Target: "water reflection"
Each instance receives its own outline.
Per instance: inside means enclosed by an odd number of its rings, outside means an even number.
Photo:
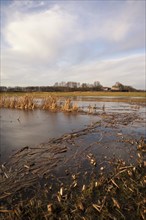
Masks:
[[[115,113],[113,112],[121,113],[119,112],[123,113],[127,113],[131,112],[132,113],[136,112],[140,113],[145,112],[145,107],[143,107],[139,105],[135,105],[124,102],[114,102],[110,101],[112,102],[100,101],[101,102],[97,101],[93,101],[95,100],[89,101],[85,99],[84,101],[81,101],[77,100],[72,102],[79,104],[77,105],[80,107],[85,111],[89,111],[89,106],[93,107],[97,107],[95,109],[96,111],[94,112],[101,112],[103,111],[103,107],[104,107],[104,111],[110,113],[108,112]]]
[[[73,100],[88,101],[99,101],[99,99],[101,100],[105,100],[107,99],[111,101],[113,100],[114,101],[115,99],[119,100],[123,101],[121,100],[127,100],[138,99],[142,99],[145,97],[137,97],[123,96],[75,96],[71,97]]]
[[[14,153],[14,151],[28,145],[30,146],[37,145],[43,142],[47,142],[51,138],[56,138],[62,135],[62,134],[81,129],[85,126],[94,122],[97,120],[97,116],[92,116],[64,113],[60,112],[56,113],[45,111],[38,110],[32,111],[27,111],[8,109],[1,109],[0,113],[1,125],[1,162],[7,159],[10,154]]]

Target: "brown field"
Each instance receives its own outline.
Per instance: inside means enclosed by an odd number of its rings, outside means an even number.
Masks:
[[[90,91],[84,92],[78,91],[80,92],[32,92],[28,93],[24,92],[2,92],[1,91],[0,96],[4,95],[9,96],[25,96],[26,94],[30,94],[34,96],[35,97],[44,97],[49,95],[56,96],[68,97],[73,96],[103,96],[107,96],[126,97],[142,97],[146,99],[146,92],[106,92],[98,91],[92,92]]]

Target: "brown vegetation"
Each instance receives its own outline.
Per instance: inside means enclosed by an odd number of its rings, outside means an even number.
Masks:
[[[96,142],[91,141],[87,147],[83,141],[83,150],[80,145],[84,136],[86,140],[89,135],[99,132],[100,122],[94,125],[78,132],[74,132],[70,134],[66,134],[57,139],[53,139],[47,144],[43,144],[34,148],[26,147],[20,150],[6,163],[0,166],[0,198],[1,202],[0,213],[1,220],[21,220],[25,219],[30,220],[34,219],[47,220],[76,220],[80,219],[84,220],[95,219],[99,220],[108,219],[118,220],[122,219],[145,220],[145,165],[144,156],[146,148],[146,142],[144,138],[136,139],[135,138],[127,139],[125,135],[120,133],[115,134],[115,127],[113,132],[118,139],[115,143],[124,143],[124,147],[129,143],[131,150],[135,148],[135,155],[137,158],[137,164],[128,164],[122,159],[111,158],[107,161],[111,168],[108,173],[104,172],[105,167],[102,164],[98,165],[96,155],[91,153],[91,148],[100,145],[101,138],[105,139],[106,136],[102,137]],[[112,115],[103,115],[102,122],[104,121],[108,131],[110,137],[109,127],[121,124],[126,125],[134,120],[135,116],[117,115],[114,119]],[[81,165],[83,156],[88,162],[88,168],[82,171]],[[72,173],[67,169],[74,164],[75,168]],[[61,177],[56,175],[57,169]],[[62,165],[64,169],[63,174],[61,171]],[[102,149],[105,143],[102,141]],[[114,144],[112,139],[110,144]],[[79,162],[78,169],[76,164]],[[69,163],[73,160],[73,164]],[[68,154],[70,150],[71,155]]]
[[[0,102],[0,108],[8,108],[17,109],[28,110],[32,110],[37,107],[34,101],[34,98],[31,96],[29,96],[25,95],[27,96],[17,97],[1,97]]]
[[[34,219],[47,220],[73,220],[92,220],[96,219],[102,220],[106,219],[121,220],[127,220],[131,219],[136,220],[145,220],[145,166],[144,156],[146,145],[144,138],[137,140],[133,138],[128,140],[120,133],[116,134],[119,138],[117,143],[121,142],[125,144],[129,143],[137,146],[137,165],[128,164],[122,159],[109,160],[112,169],[107,174],[102,171],[105,169],[103,165],[98,168],[98,166],[95,155],[85,151],[93,146],[92,143],[82,149],[79,150],[79,143],[83,142],[83,137],[76,143],[74,137],[85,136],[91,132],[95,134],[99,131],[98,125],[100,126],[104,121],[108,131],[105,133],[111,135],[108,128],[113,128],[114,135],[116,131],[115,128],[118,124],[126,126],[136,118],[136,115],[120,114],[102,114],[102,120],[95,125],[81,131],[65,135],[55,140],[52,139],[49,144],[38,146],[34,148],[25,147],[16,153],[9,162],[0,166],[0,198],[1,202],[0,213],[0,219],[5,220],[30,220]],[[52,111],[78,111],[79,107],[75,104],[73,105],[70,99],[62,100],[51,96],[42,100],[39,105],[32,96],[26,96],[22,97],[12,97],[14,98],[4,97],[1,101],[0,106],[5,108],[28,109],[39,108]],[[91,166],[87,177],[86,172],[82,172],[82,179],[78,179],[79,172],[69,174],[67,169],[71,158],[74,164],[81,159],[86,156]],[[63,176],[58,181],[53,172],[55,168],[60,170],[61,166],[61,160],[64,167],[66,162],[65,172],[67,179],[72,181],[62,182]],[[93,144],[100,144],[102,137]],[[69,146],[71,143],[71,154],[69,157]],[[92,171],[92,167],[97,168],[96,173]],[[93,108],[89,105],[89,111],[92,112]],[[66,154],[66,158],[62,159],[64,154]],[[61,141],[66,139],[66,143]],[[104,143],[101,142],[102,149]],[[86,177],[90,180],[88,183]],[[97,130],[93,129],[97,126]],[[113,139],[110,143],[113,144]],[[56,187],[54,191],[54,186]]]
[[[30,200],[26,199],[22,199],[24,195],[21,195],[21,185],[19,188],[20,193],[18,192],[16,197],[12,197],[15,201],[20,200],[18,204],[14,205],[13,204],[14,208],[9,208],[4,205],[0,207],[1,219],[4,220],[21,220],[25,219],[30,220],[34,219],[47,220],[58,220],[56,219],[65,220],[69,219],[76,220],[81,219],[86,220],[90,219],[92,220],[96,219],[98,220],[109,219],[113,220],[117,219],[120,220],[124,219],[128,220],[131,219],[136,220],[145,219],[145,198],[144,196],[145,180],[144,174],[145,164],[143,161],[142,154],[145,148],[145,144],[142,140],[137,147],[138,151],[139,162],[137,166],[129,165],[127,166],[124,161],[118,160],[114,162],[114,170],[107,176],[101,174],[98,179],[92,176],[89,184],[83,183],[82,187],[78,189],[78,180],[77,175],[72,175],[72,183],[65,185],[60,185],[58,192],[54,193],[52,198],[50,198],[51,188],[47,186],[43,188],[34,186],[30,191],[33,190],[35,191],[35,195]],[[8,194],[5,190],[4,197],[9,197],[12,193]],[[6,169],[6,168],[3,166],[1,169],[4,174]],[[6,173],[4,176],[5,179],[9,179]],[[25,168],[26,170],[31,168],[26,165]],[[27,188],[27,182],[22,184]],[[9,206],[11,206],[11,198],[9,202]],[[3,200],[2,196],[0,200]]]
[[[41,99],[41,103],[39,104],[37,104],[37,100],[32,96],[30,95],[26,95],[24,96],[9,97],[5,96],[1,97],[0,102],[0,108],[8,108],[26,110],[33,110],[37,108],[45,110],[56,111],[64,111],[71,112],[78,111],[79,109],[77,105],[78,104],[73,104],[70,99],[66,99],[63,101],[62,101],[58,98],[55,96],[49,96]]]

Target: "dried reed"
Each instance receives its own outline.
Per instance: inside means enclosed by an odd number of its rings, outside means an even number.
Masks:
[[[9,108],[14,109],[29,110],[33,110],[37,108],[44,110],[55,111],[62,111],[71,112],[78,111],[79,109],[78,105],[76,103],[72,104],[71,100],[69,99],[62,101],[58,98],[54,96],[49,96],[45,98],[42,98],[41,102],[38,106],[36,102],[36,100],[32,97],[34,96],[27,95],[26,96],[14,97],[9,97],[5,96],[1,97],[0,102],[0,108]]]

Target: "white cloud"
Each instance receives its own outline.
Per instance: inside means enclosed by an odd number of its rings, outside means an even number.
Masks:
[[[145,86],[145,56],[143,55],[135,55],[137,56],[122,57],[118,59],[109,59],[98,61],[90,62],[88,63],[75,66],[69,70],[70,74],[70,76],[68,76],[68,80],[76,80],[80,78],[82,82],[87,82],[100,81],[103,85],[112,86],[114,82],[119,81],[124,84],[127,85],[136,86],[137,84],[137,88],[144,88]]]
[[[98,61],[90,61],[74,65],[62,66],[40,66],[40,64],[33,64],[27,65],[27,62],[22,62],[21,57],[13,61],[9,56],[9,65],[3,64],[3,72],[9,73],[2,75],[3,84],[8,85],[11,80],[13,86],[18,85],[26,86],[29,85],[52,85],[56,82],[65,81],[72,81],[87,82],[91,83],[95,81],[100,81],[103,85],[107,86],[111,86],[118,81],[126,85],[130,85],[140,89],[145,88],[145,55],[134,55],[127,57],[122,57],[118,59],[105,59]]]
[[[101,39],[105,40],[109,43],[111,41],[115,43],[123,41],[129,35],[130,31],[134,29],[134,34],[141,24],[139,20],[142,5],[139,3],[134,3],[130,1],[123,3],[126,6],[121,10],[108,12],[109,11],[104,12],[108,14],[101,17],[101,13],[94,14],[88,13],[88,8],[84,13],[82,19],[74,10],[71,14],[64,8],[57,5],[39,12],[25,13],[14,11],[14,19],[10,20],[5,30],[5,37],[11,47],[15,50],[17,50],[31,54],[35,54],[40,51],[50,56],[58,52],[62,48],[67,45],[78,42],[83,42],[89,40],[96,40]],[[31,5],[36,3],[32,1],[24,1],[25,5]],[[141,28],[139,32],[139,37],[140,35],[144,36],[144,28]],[[85,18],[86,23],[87,24],[83,23]],[[41,0],[37,3],[41,4]],[[17,3],[20,8],[20,1],[19,4]]]
[[[56,81],[68,80],[85,81],[90,82],[97,80],[106,85],[108,82],[111,86],[115,81],[120,81],[126,83],[144,87],[143,81],[144,75],[144,66],[143,55],[137,56],[137,50],[143,49],[145,45],[144,33],[145,29],[144,14],[144,3],[141,1],[126,1],[114,3],[111,0],[107,7],[105,3],[97,2],[92,3],[72,2],[67,4],[58,2],[54,3],[50,1],[13,1],[15,2],[5,9],[5,21],[3,25],[2,35],[4,44],[2,48],[2,83],[5,85],[48,85],[52,84]],[[121,60],[114,59],[122,53]],[[136,74],[138,72],[141,78],[139,80]],[[114,57],[113,62],[110,58],[111,54]],[[124,53],[130,54],[126,58]],[[133,78],[133,82],[129,81]]]
[[[36,14],[30,14],[26,15],[22,14],[17,14],[17,19],[9,23],[5,30],[5,37],[10,46],[12,51],[25,54],[31,58],[36,59],[44,59],[51,60],[59,56],[61,50],[67,45],[71,38],[67,39],[69,33],[73,31],[71,29],[74,24],[74,17],[65,12],[61,11],[59,7],[55,6],[50,10],[44,12],[40,12]]]

